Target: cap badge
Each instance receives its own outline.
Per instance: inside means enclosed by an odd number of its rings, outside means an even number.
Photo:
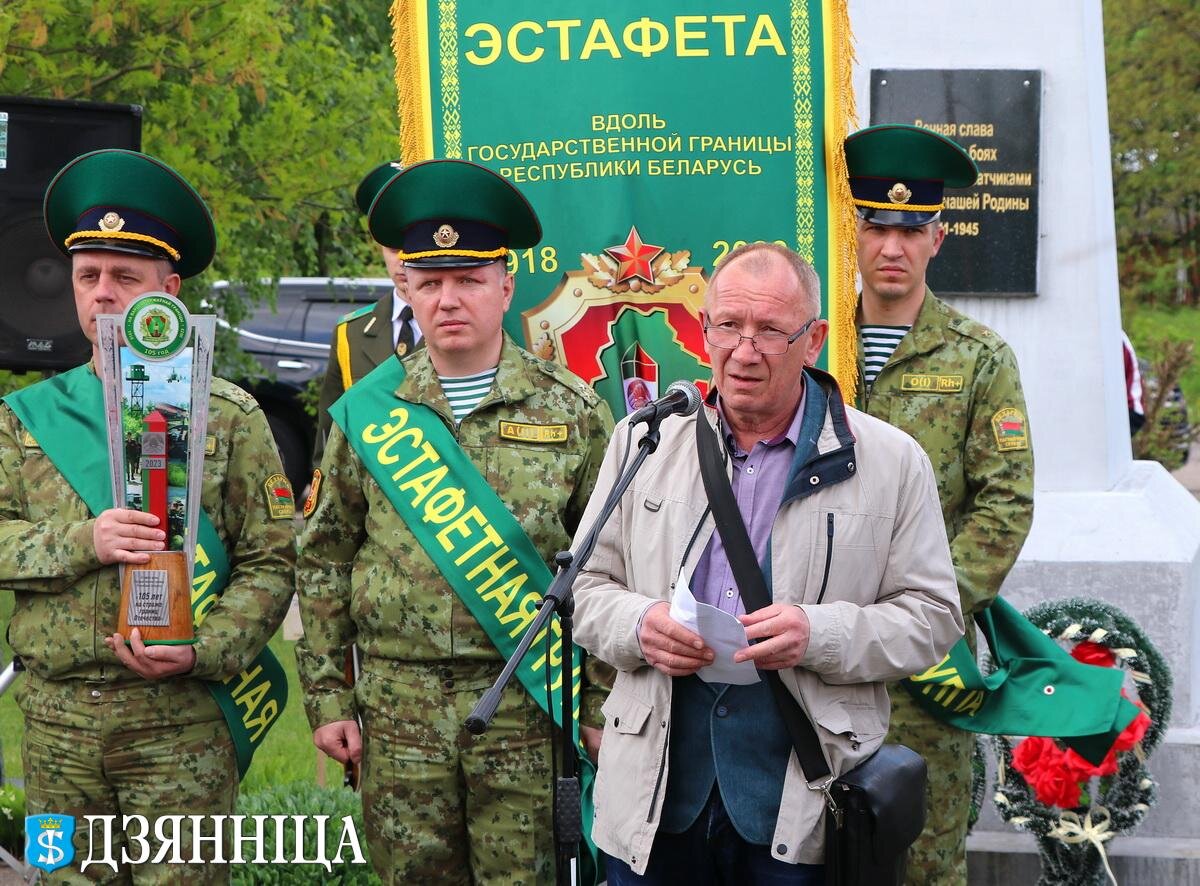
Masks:
[[[905,204],[912,198],[912,192],[903,182],[896,182],[888,192],[888,197],[891,202],[899,204]]]
[[[460,236],[449,224],[442,224],[433,235],[433,239],[436,245],[441,248],[450,248],[456,245]]]
[[[116,211],[109,211],[101,219],[99,225],[102,231],[121,231],[125,225],[125,221]]]

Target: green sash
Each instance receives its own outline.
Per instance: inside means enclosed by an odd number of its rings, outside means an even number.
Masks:
[[[90,367],[85,365],[8,395],[3,398],[94,516],[113,506],[102,385]],[[270,649],[265,646],[246,670],[223,681],[205,681],[226,720],[236,751],[240,778],[245,776],[255,752],[287,703],[287,676]],[[194,623],[199,626],[230,580],[230,565],[226,551],[210,519],[201,508],[193,573],[192,608]]]
[[[1098,765],[1122,730],[1135,718],[1139,708],[1119,694],[1125,673],[1119,669],[1089,665],[1077,661],[1003,599],[998,598],[976,618],[997,669],[984,677],[964,637],[939,664],[902,682],[922,708],[941,721],[974,733],[1057,737],[1094,765]]]
[[[399,399],[395,392],[406,376],[400,360],[387,360],[348,390],[328,411],[402,520],[503,657],[510,658],[536,614],[553,575],[517,520],[481,475],[436,414],[426,406]],[[546,667],[560,669],[551,690],[562,686],[561,628],[556,617],[551,622],[552,649],[547,664],[544,629],[515,673],[523,687],[561,729],[560,705],[546,697]],[[595,874],[597,853],[591,838],[593,766],[580,741],[578,720],[583,653],[575,647],[571,674],[576,691],[571,728],[579,756],[585,841],[584,872],[590,856]]]

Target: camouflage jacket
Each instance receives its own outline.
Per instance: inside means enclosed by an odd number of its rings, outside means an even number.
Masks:
[[[1033,510],[1033,458],[1018,367],[1011,349],[996,333],[944,303],[927,290],[919,316],[868,390],[860,381],[857,406],[907,432],[923,446],[934,468],[965,616],[985,608],[994,598],[1017,557],[1031,525]],[[859,358],[859,379],[863,379],[863,363]]]
[[[120,597],[118,566],[98,563],[93,544],[93,520],[84,503],[28,434],[7,405],[0,405],[0,587],[15,592],[15,606],[8,630],[9,643],[30,670],[44,679],[79,679],[117,684],[144,682],[140,676],[125,668],[103,642],[116,630]],[[294,589],[294,529],[290,513],[272,518],[269,500],[273,487],[286,480],[264,415],[252,397],[228,381],[213,378],[201,503],[226,547],[232,572],[222,597],[196,629],[196,665],[187,676],[219,680],[242,671],[268,641],[284,617]]]
[[[323,476],[301,537],[298,575],[304,636],[296,649],[309,717],[313,727],[355,716],[354,694],[343,677],[344,650],[355,641],[366,660],[380,658],[403,662],[501,661],[495,647],[401,520],[336,424],[330,435],[321,468]],[[429,406],[452,432],[482,476],[508,506],[548,565],[558,551],[567,550],[594,486],[613,425],[609,407],[584,382],[566,370],[522,350],[506,336],[494,385],[480,405],[455,428],[450,407],[425,349],[417,350],[403,361],[408,374],[396,393],[405,400]],[[501,421],[537,426],[567,425],[564,442],[529,442],[500,436]],[[585,706],[586,711],[599,706],[594,696]]]

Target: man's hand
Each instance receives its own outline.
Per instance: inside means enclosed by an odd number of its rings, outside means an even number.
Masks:
[[[598,757],[602,738],[603,730],[598,728],[586,726],[580,723],[580,736],[586,751],[593,764],[598,763]]]
[[[146,564],[150,558],[146,552],[164,550],[166,533],[157,527],[158,519],[155,515],[135,510],[119,508],[104,510],[95,520],[93,527],[93,543],[99,561],[105,565],[117,563],[136,564]]]
[[[810,635],[810,625],[807,615],[799,607],[789,604],[773,604],[748,614],[743,615],[738,618],[746,628],[746,635],[751,644],[747,649],[739,650],[734,656],[734,662],[752,661],[759,670],[780,670],[797,666],[801,660],[808,646]],[[752,641],[761,638],[768,638],[756,644]]]
[[[663,673],[673,677],[686,676],[713,662],[714,654],[704,643],[702,638],[669,617],[670,604],[663,602],[654,604],[645,612],[639,630],[639,639],[643,656],[648,663]]]
[[[146,646],[142,641],[139,629],[134,628],[131,633],[128,647],[120,633],[105,638],[105,643],[115,654],[123,665],[146,679],[155,680],[190,672],[195,665],[196,655],[194,648],[190,645],[158,645]]]
[[[313,740],[316,747],[338,762],[345,765],[348,761],[359,765],[362,757],[362,744],[360,728],[356,720],[342,720],[325,724],[317,728],[313,734]]]

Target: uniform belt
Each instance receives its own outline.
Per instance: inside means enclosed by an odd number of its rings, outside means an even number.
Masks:
[[[45,700],[52,699],[88,703],[139,702],[168,697],[179,700],[180,694],[191,690],[199,693],[201,699],[210,696],[202,682],[194,678],[178,678],[152,682],[143,680],[117,682],[85,678],[51,680],[26,672],[27,692]]]
[[[460,691],[486,688],[494,682],[503,669],[503,661],[472,661],[436,660],[415,662],[368,656],[363,659],[362,667],[363,673],[411,686],[430,690]]]

